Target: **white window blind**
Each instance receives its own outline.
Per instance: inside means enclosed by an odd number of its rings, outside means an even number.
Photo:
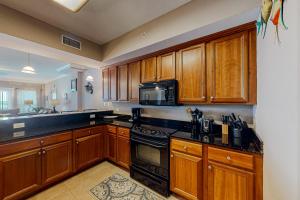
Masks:
[[[9,88],[0,88],[0,110],[7,110],[12,108],[12,90]]]
[[[37,91],[33,90],[24,90],[18,89],[17,94],[17,100],[18,108],[19,108],[21,113],[28,112],[30,106],[35,107],[37,107]],[[26,106],[25,101],[29,101],[27,100],[32,100],[33,104],[31,105],[27,105]]]

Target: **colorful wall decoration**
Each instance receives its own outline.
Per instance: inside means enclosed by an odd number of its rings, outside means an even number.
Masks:
[[[288,29],[284,21],[284,5],[286,1],[287,0],[262,0],[262,3],[260,15],[258,20],[257,21],[257,31],[263,35],[263,39],[265,36],[269,21],[273,22],[272,23],[275,27],[276,37],[278,41],[279,42],[280,42],[279,35],[279,25],[281,24],[285,30]]]

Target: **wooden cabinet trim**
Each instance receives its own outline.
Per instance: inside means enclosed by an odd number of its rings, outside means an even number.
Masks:
[[[118,101],[128,101],[128,65],[123,65],[118,67],[118,82],[117,80],[118,86]]]
[[[141,61],[141,83],[153,82],[157,80],[157,58],[155,57],[152,57],[145,59]],[[151,72],[153,73],[150,73]]]
[[[110,67],[109,70],[109,100],[113,101],[117,101],[118,95],[117,86],[118,82],[117,84],[118,78],[117,67]]]
[[[190,142],[189,141],[174,139],[172,139],[171,142],[171,150],[176,151],[178,151],[184,153],[189,154],[200,157],[202,156],[202,144]]]
[[[129,101],[132,102],[138,102],[139,98],[139,87],[138,89],[141,79],[141,62],[139,61],[136,62],[128,64],[129,76],[128,75],[129,83]]]
[[[157,58],[157,81],[168,80],[175,79],[176,77],[176,53],[174,52],[169,52],[171,53],[162,54],[164,55],[159,55]],[[172,62],[171,66],[163,66],[163,59],[164,57],[168,57],[171,56],[171,62]],[[163,69],[164,67],[168,67],[172,69],[168,69],[172,72],[170,74],[164,75],[163,73]]]

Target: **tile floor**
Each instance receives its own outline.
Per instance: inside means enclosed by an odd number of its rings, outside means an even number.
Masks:
[[[108,162],[104,162],[100,164],[87,170],[68,179],[48,189],[29,198],[28,200],[96,200],[90,195],[89,190],[106,178],[116,173],[129,177],[129,173],[113,165]],[[172,196],[167,199],[170,200],[176,200],[179,198]]]

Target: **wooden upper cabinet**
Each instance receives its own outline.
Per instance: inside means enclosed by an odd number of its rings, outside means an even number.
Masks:
[[[206,73],[205,50],[205,44],[198,45],[192,46],[191,47],[178,51],[176,56],[177,64],[176,79],[178,80],[179,88],[179,102],[184,103],[200,103],[206,101]]]
[[[109,70],[109,95],[110,93],[109,98],[109,100],[114,101],[118,100],[117,99],[117,67],[110,67]]]
[[[107,68],[105,69],[103,69],[102,72],[103,88],[103,100],[107,100],[105,101],[109,100],[109,69]]]
[[[176,65],[176,56],[175,52],[171,52],[157,57],[157,81],[166,80],[175,79]]]
[[[118,67],[118,101],[127,101],[128,99],[128,67],[127,65],[123,65]]]
[[[248,87],[249,89],[249,60],[248,47],[249,45],[248,32],[242,32],[226,37],[221,38],[216,40],[209,43],[208,48],[208,64],[209,68],[208,79],[210,82],[209,88],[210,96],[210,101],[213,103],[248,103],[249,92]]]
[[[128,82],[129,90],[129,101],[133,102],[137,102],[139,99],[139,93],[140,75],[140,65],[141,67],[140,61],[136,61],[138,62],[131,63],[128,65],[129,75],[129,84]]]
[[[41,169],[41,152],[39,148],[34,150],[27,151],[20,153],[11,155],[6,157],[0,158],[0,199],[21,199],[22,196],[32,192],[40,188],[42,183],[41,174],[42,170]]]
[[[43,183],[46,184],[54,182],[63,178],[67,176],[72,173],[72,141],[68,141],[62,143],[51,145],[42,149],[42,175]]]
[[[254,200],[254,174],[250,172],[236,168],[231,167],[221,164],[214,163],[212,162],[208,162],[208,186],[207,184],[208,192],[208,200]]]
[[[141,61],[141,82],[144,83],[148,82],[152,82],[156,81],[157,62],[157,61],[156,57],[150,57],[152,58],[148,58]]]

